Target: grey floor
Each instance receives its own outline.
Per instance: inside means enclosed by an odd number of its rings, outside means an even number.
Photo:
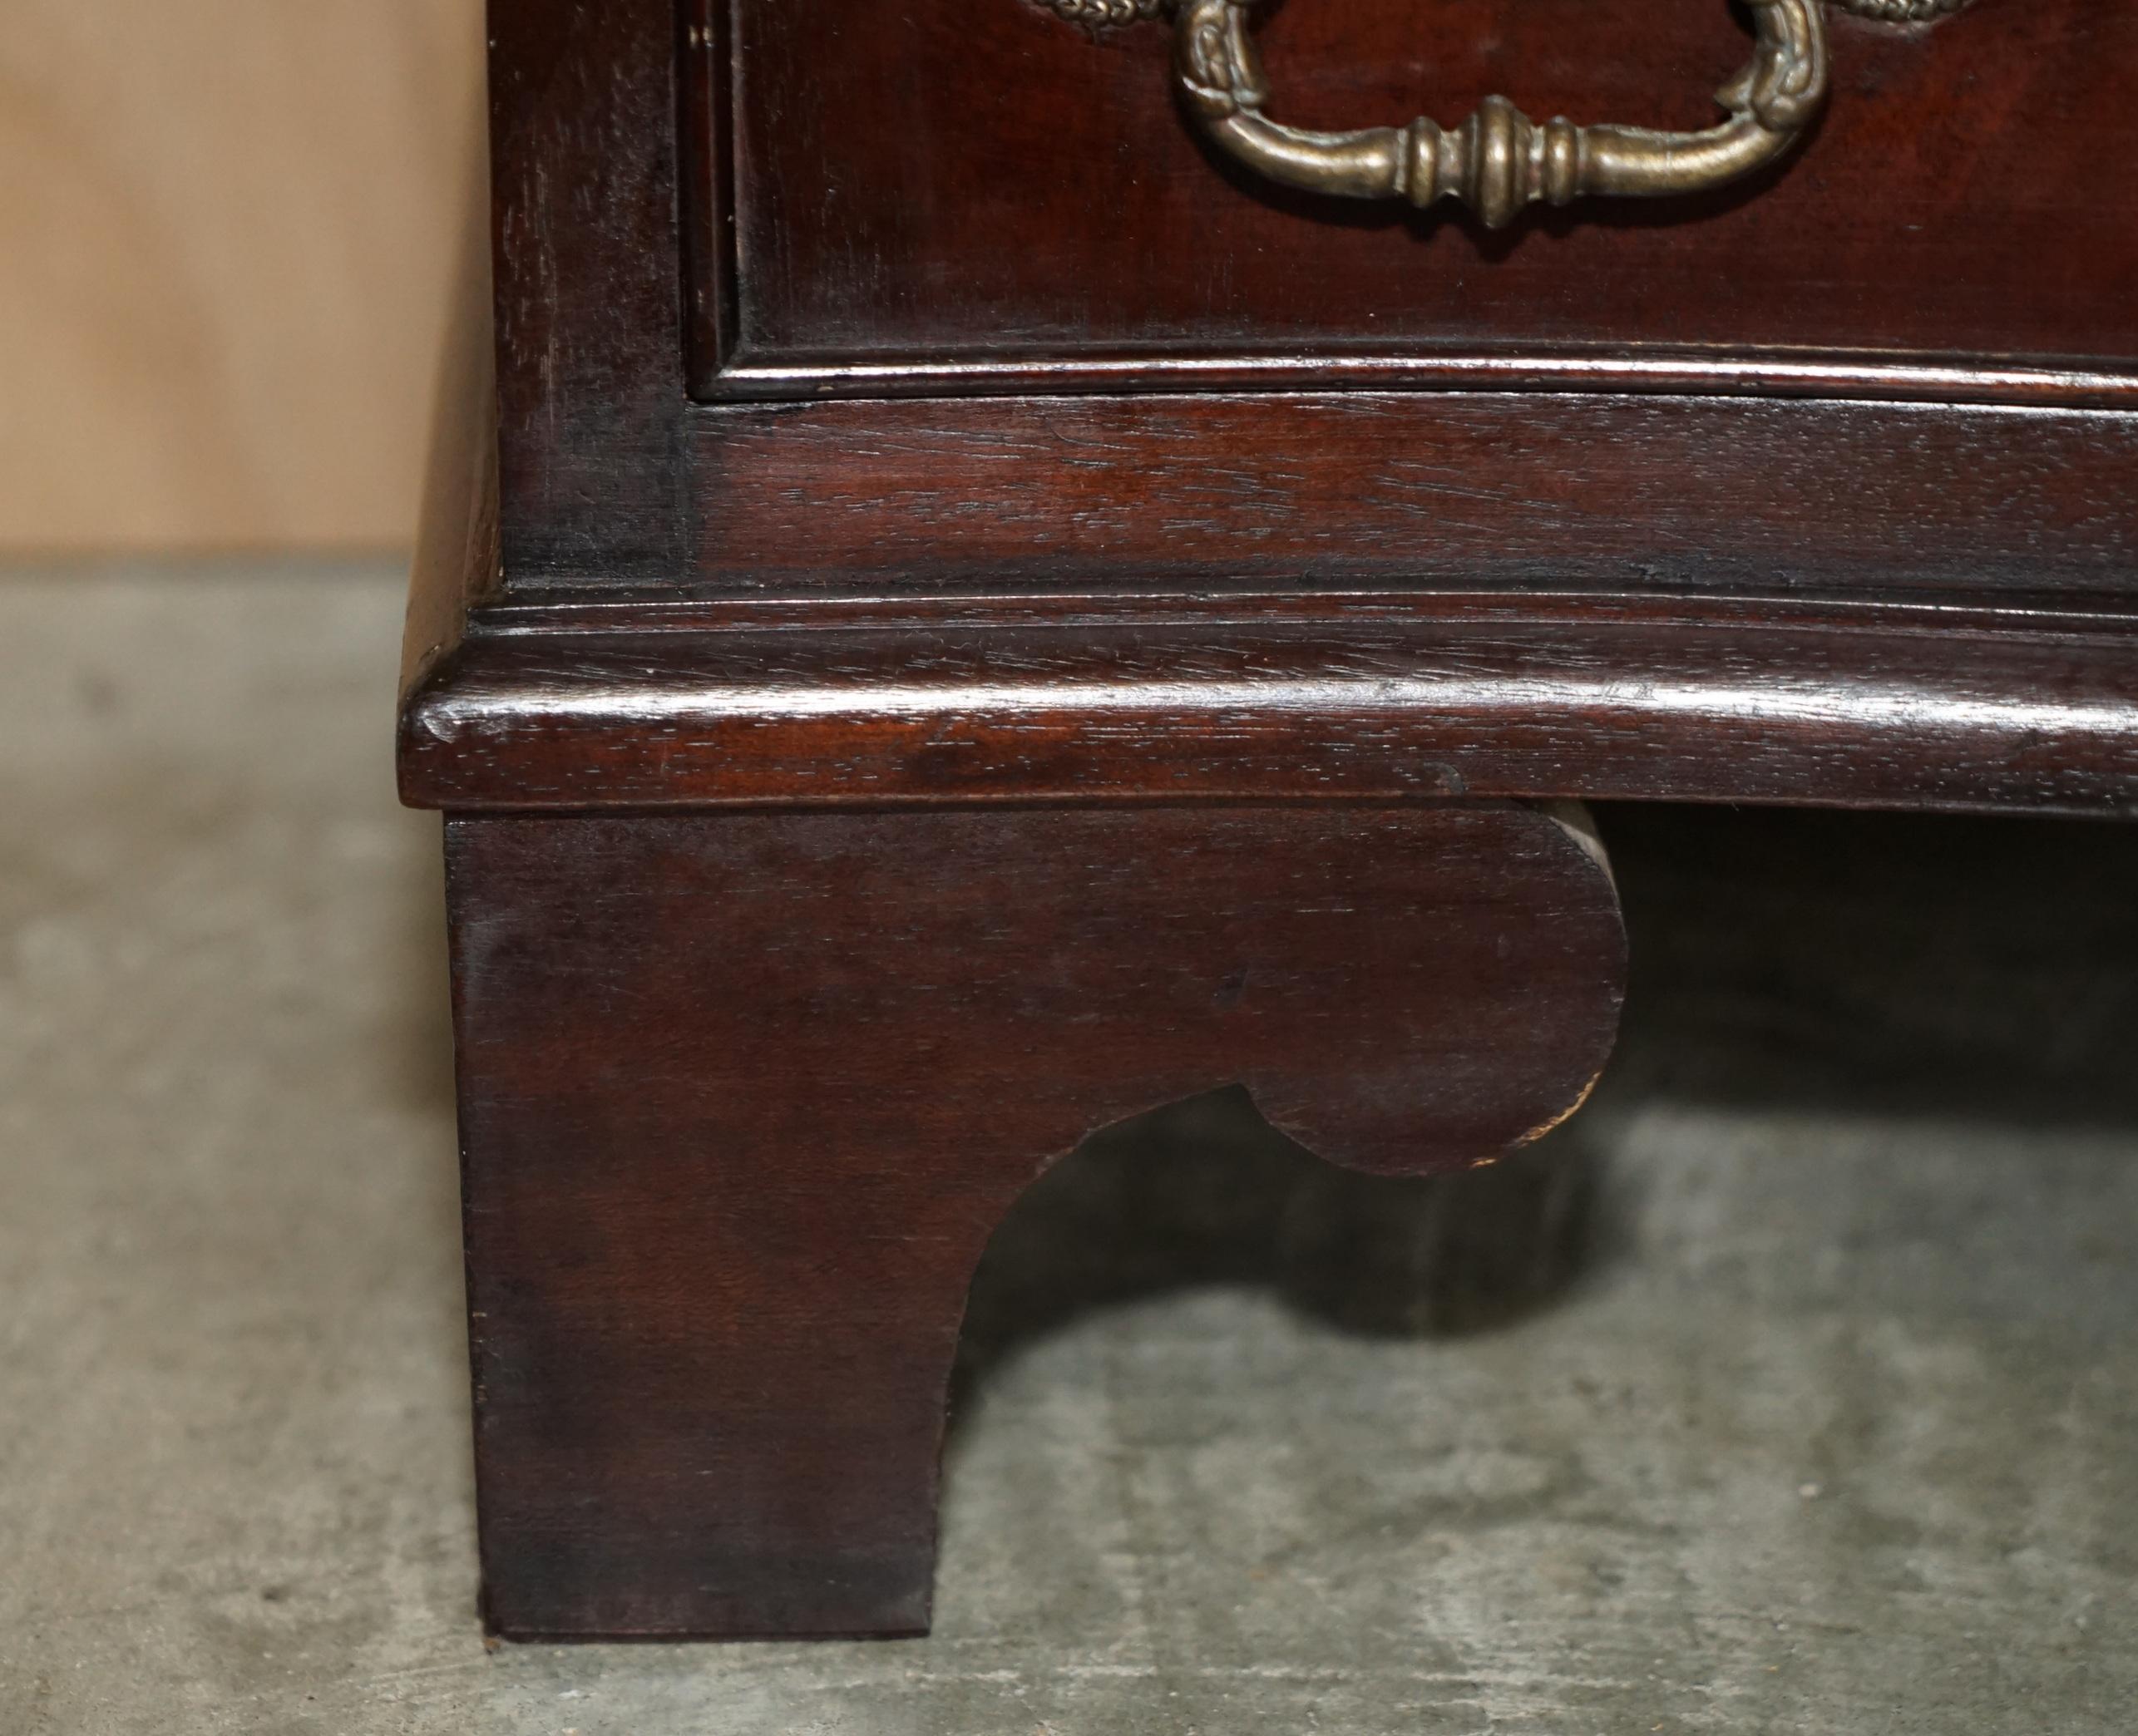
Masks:
[[[476,1629],[434,821],[393,806],[388,747],[399,581],[385,572],[0,579],[0,1733],[2116,1733],[2138,1724],[2138,828],[1607,812],[1640,961],[1622,1054],[1599,1102],[1548,1151],[1437,1190],[1349,1182],[1311,1164],[1221,1097],[1102,1138],[1037,1187],[1000,1235],[977,1287],[951,1448],[936,1635],[904,1645],[486,1650]]]

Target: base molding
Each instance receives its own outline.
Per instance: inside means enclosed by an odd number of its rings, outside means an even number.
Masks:
[[[419,668],[402,710],[401,782],[409,802],[460,811],[847,805],[1438,798],[1669,800],[1953,811],[2009,809],[2093,816],[2138,814],[2138,621],[2106,611],[2034,612],[1908,604],[1771,604],[1469,594],[1278,603],[984,611],[876,606],[748,614],[640,601],[594,615],[480,611],[452,648]]]

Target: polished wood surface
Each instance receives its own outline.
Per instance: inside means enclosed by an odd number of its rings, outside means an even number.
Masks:
[[[710,48],[678,46],[655,0],[518,0],[496,19],[496,422],[472,414],[449,460],[418,587],[403,732],[403,787],[412,801],[471,808],[983,799],[1026,801],[1461,793],[2128,812],[2136,797],[2131,635],[2138,628],[2138,420],[2111,410],[1551,392],[1155,394],[690,406],[684,381],[684,229],[670,92],[679,52],[702,74]],[[2002,8],[1987,6],[1911,42],[1948,51]],[[472,323],[478,381],[491,352]]]
[[[2138,539],[2138,466],[2131,464],[2132,182],[2095,152],[2131,124],[2120,69],[2138,62],[2129,14],[2066,0],[1982,4],[1929,31],[1896,33],[1837,20],[1844,67],[1834,115],[1793,166],[1726,211],[1568,218],[1489,243],[1454,225],[1426,237],[1322,207],[1274,209],[1195,156],[1178,174],[1220,210],[1255,213],[1228,290],[1245,331],[1259,322],[1282,367],[1243,373],[1167,313],[1139,358],[1089,349],[1096,399],[1028,353],[1026,318],[987,288],[992,274],[1030,270],[1034,293],[1075,296],[1084,331],[1149,275],[1189,280],[1227,218],[1183,219],[1160,252],[1118,245],[1088,274],[1050,269],[1064,208],[1114,236],[1122,175],[1139,186],[1171,174],[1147,153],[1064,158],[1019,117],[1092,69],[1152,59],[1164,41],[1155,27],[1094,44],[1020,0],[909,9],[896,35],[924,42],[969,17],[977,46],[1020,38],[1026,71],[975,110],[907,86],[789,129],[766,152],[881,141],[856,177],[959,141],[958,162],[831,234],[844,193],[759,155],[727,163],[678,144],[678,78],[694,110],[801,90],[804,58],[784,33],[837,35],[825,56],[891,56],[875,12],[747,4],[737,81],[716,77],[725,39],[706,22],[681,47],[666,0],[514,0],[495,20],[493,103],[504,584],[521,595],[669,587],[929,591],[1168,578],[1287,591],[1327,570],[1396,586],[1598,578],[1635,591],[1696,575],[1748,597],[1839,583],[1869,598],[1891,583],[2043,594],[2127,589]],[[690,402],[690,338],[747,362],[751,270],[801,247],[862,263],[818,284],[851,323],[921,318],[965,333],[964,371],[828,383],[855,404]],[[922,234],[985,173],[992,220],[958,259],[880,282],[871,249]],[[1576,75],[1525,9],[1433,8],[1434,42],[1468,42],[1477,83],[1513,67],[1476,57],[1496,40]],[[731,263],[711,192],[753,180],[797,206]],[[1655,25],[1719,61],[1742,52],[1725,12],[1687,2]],[[1340,12],[1365,43],[1418,18],[1356,6],[1280,8],[1271,32]],[[1565,42],[1628,39],[1617,11],[1552,4]],[[1793,264],[1716,239],[1740,222],[1787,228]],[[1848,116],[1864,183],[1815,190]],[[1385,353],[1390,303],[1441,334]],[[1147,124],[1183,138],[1156,56]],[[942,101],[918,141],[889,125],[901,105]],[[794,399],[822,396],[807,370],[748,388]],[[1716,405],[1701,392],[1786,399],[1794,411]],[[1301,288],[1345,356],[1299,324]],[[1560,341],[1572,319],[1591,320],[1596,342],[1578,356]],[[1580,76],[1633,77],[1631,58],[1612,52]],[[1685,347],[1721,306],[1726,342]],[[984,152],[967,129],[1004,129]],[[1289,53],[1331,68],[1365,61]]]
[[[507,583],[569,574],[660,582],[683,565],[689,476],[682,456],[686,391],[683,252],[676,110],[678,23],[670,0],[501,0],[491,12],[490,72],[493,270],[501,510]]]
[[[1088,1132],[1136,1112],[1239,1081],[1275,1125],[1330,1159],[1378,1173],[1420,1173],[1470,1162],[1541,1134],[1585,1096],[1615,1036],[1625,957],[1614,887],[1593,846],[1543,813],[1499,805],[1357,806],[1310,809],[454,820],[448,834],[486,1610],[511,1637],[913,1633],[926,1627],[945,1396],[968,1285],[989,1235],[1021,1191]]]
[[[2138,814],[2138,432],[2126,170],[2134,33],[2125,12],[2062,0],[1985,3],[1928,32],[1839,28],[1841,84],[1829,124],[1775,176],[1696,210],[1568,214],[1499,239],[1271,198],[1183,148],[1155,29],[1089,43],[1020,0],[673,9],[669,0],[500,0],[493,12],[491,297],[476,292],[442,436],[408,633],[399,755],[404,795],[448,818],[486,1586],[491,1625],[517,1637],[909,1632],[925,1625],[941,1400],[965,1284],[991,1225],[1046,1161],[1109,1118],[1240,1080],[1278,1123],[1340,1162],[1413,1170],[1482,1156],[1545,1127],[1578,1101],[1608,1046],[1623,959],[1607,872],[1570,831],[1507,798],[1588,797]],[[1425,82],[1451,108],[1504,81],[1528,102],[1693,125],[1703,79],[1742,57],[1721,7],[1450,2],[1431,14],[1334,0],[1276,10],[1267,44],[1300,118],[1350,121]]]
[[[1951,811],[2011,808],[2102,816],[2138,814],[2138,621],[1938,607],[1866,610],[1686,602],[1652,607],[1569,596],[1510,600],[1473,595],[1394,609],[1356,600],[1294,612],[1188,608],[1160,619],[1061,611],[1022,622],[857,610],[837,626],[681,627],[669,633],[508,632],[472,639],[435,667],[404,711],[401,777],[408,801],[457,810],[965,802],[1163,803],[1184,800],[1486,796],[1736,801]]]
[[[1168,24],[1089,32],[1025,0],[929,0],[900,7],[700,3],[717,58],[728,17],[729,126],[703,116],[703,192],[729,194],[733,252],[733,309],[725,363],[748,379],[760,370],[1138,357],[1265,356],[1296,381],[1302,359],[1542,350],[1622,362],[1664,352],[1697,373],[1701,358],[1982,358],[2131,372],[2138,364],[2138,116],[2127,97],[2138,55],[2138,12],[2093,0],[1992,0],[1928,29],[1896,28],[1833,13],[1834,95],[1805,150],[1750,182],[1695,200],[1581,203],[1490,235],[1468,219],[1277,190],[1201,149],[1172,91]],[[1449,125],[1497,91],[1532,114],[1690,130],[1718,119],[1712,93],[1746,61],[1748,31],[1724,0],[1438,0],[1430,7],[1323,0],[1257,10],[1276,117],[1311,128],[1401,125],[1423,111]]]
[[[1555,392],[1363,392],[964,399],[700,410],[690,418],[689,576],[703,594],[980,592],[1104,588],[1133,595],[1181,587],[1286,594],[1352,585],[1395,589],[1571,585],[1626,593],[1705,589],[1778,597],[1815,589],[1868,597],[1928,587],[2015,598],[2131,593],[2138,553],[2138,414]]]

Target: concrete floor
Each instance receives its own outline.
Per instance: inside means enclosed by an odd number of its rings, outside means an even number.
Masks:
[[[1439,1190],[1338,1180],[1213,1098],[1103,1138],[1037,1188],[1000,1235],[978,1288],[951,1451],[936,1636],[904,1645],[486,1650],[476,1627],[434,820],[395,809],[388,765],[399,579],[373,572],[0,580],[0,1733],[1523,1733],[1587,1736],[1715,1730],[2128,1736],[2138,1704],[2138,829],[1618,811],[1604,816],[1628,893],[1638,970],[1622,1056],[1598,1102],[1547,1152]]]

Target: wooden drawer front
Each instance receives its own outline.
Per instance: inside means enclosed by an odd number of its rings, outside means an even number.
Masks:
[[[1504,379],[1509,362],[1580,383],[1800,389],[1865,380],[1928,396],[2118,398],[2138,358],[2138,7],[2096,0],[1986,0],[1933,27],[1896,28],[1830,12],[1831,98],[1800,149],[1753,178],[1702,197],[1536,207],[1495,233],[1451,208],[1348,201],[1270,187],[1200,141],[1173,91],[1173,27],[1163,19],[1094,33],[1023,0],[691,0],[699,7],[690,89],[697,392],[709,397],[1135,385],[1397,382],[1405,373]],[[1748,59],[1750,38],[1724,0],[1296,0],[1255,12],[1276,119],[1323,128],[1403,123],[1421,111],[1450,125],[1497,91],[1531,114],[1693,130],[1721,119],[1711,93]]]

